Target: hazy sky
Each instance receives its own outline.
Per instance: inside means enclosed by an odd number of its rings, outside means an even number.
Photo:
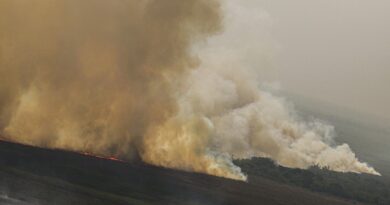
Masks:
[[[258,33],[265,33],[263,24],[269,24],[268,31],[275,42],[275,67],[278,71],[277,77],[280,81],[284,89],[308,97],[328,102],[382,118],[390,118],[390,20],[390,1],[384,0],[369,1],[365,0],[324,0],[320,1],[306,0],[249,0],[244,3],[247,10],[258,9],[261,17],[266,13],[268,23],[254,20],[254,24],[250,30],[244,32],[254,31]],[[235,9],[244,13],[242,7]]]

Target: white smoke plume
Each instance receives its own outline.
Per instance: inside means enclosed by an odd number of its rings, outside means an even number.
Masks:
[[[178,96],[179,108],[179,114],[169,122],[161,129],[161,133],[167,133],[172,123],[181,125],[182,129],[174,134],[180,136],[180,140],[170,140],[164,143],[169,137],[162,135],[160,140],[152,144],[157,153],[171,153],[164,156],[146,158],[147,161],[165,166],[173,166],[169,163],[174,159],[183,163],[178,167],[184,167],[190,170],[195,168],[192,153],[202,153],[201,160],[211,160],[212,167],[222,167],[225,172],[223,176],[238,179],[246,179],[245,175],[232,163],[232,159],[246,159],[254,157],[266,157],[274,160],[277,164],[288,167],[305,169],[314,166],[342,172],[366,173],[380,175],[366,163],[360,162],[347,144],[336,145],[334,141],[335,134],[334,127],[318,120],[306,121],[300,119],[292,105],[283,98],[274,95],[266,89],[262,89],[260,84],[264,71],[269,68],[272,63],[275,44],[269,32],[272,23],[267,13],[242,2],[232,1],[224,1],[225,17],[225,31],[199,47],[195,49],[202,60],[202,65],[191,73],[182,91]],[[247,31],[256,26],[258,31],[252,32]],[[180,147],[190,148],[184,150]]]
[[[271,31],[272,21],[267,12],[258,8],[253,0],[245,3],[228,0],[224,3],[227,21],[226,33],[211,40],[213,47],[204,49],[202,54],[204,61],[202,67],[194,72],[192,89],[187,96],[191,99],[196,101],[189,104],[195,105],[196,112],[204,113],[214,126],[212,145],[218,152],[227,153],[234,158],[250,158],[256,156],[267,157],[272,159],[277,163],[284,166],[304,169],[311,166],[315,166],[341,172],[347,172],[366,173],[378,175],[380,174],[367,164],[359,161],[353,152],[347,144],[336,145],[334,141],[335,136],[334,127],[318,120],[306,121],[301,120],[291,104],[284,99],[276,96],[261,88],[260,83],[263,75],[267,75],[272,67],[273,56],[277,49],[277,43],[273,40]]]

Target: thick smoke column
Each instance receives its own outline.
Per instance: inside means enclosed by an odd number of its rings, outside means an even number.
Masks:
[[[144,136],[176,113],[177,105],[174,95],[182,77],[197,65],[197,59],[190,55],[190,44],[218,31],[220,27],[219,5],[217,1],[203,0],[170,0],[166,1],[154,0],[119,0],[115,1],[97,0],[35,0],[31,1],[19,0],[1,0],[0,5],[0,127],[3,136],[25,143],[43,146],[89,151],[94,153],[118,155],[129,157],[135,153],[148,152],[142,148]]]
[[[130,158],[136,155],[145,161],[153,164],[237,179],[245,179],[245,175],[231,161],[235,158],[249,158],[255,156],[270,157],[282,165],[304,168],[315,165],[338,171],[366,172],[376,174],[374,169],[358,161],[347,145],[333,146],[328,126],[318,123],[308,123],[297,120],[292,111],[278,98],[259,89],[257,73],[243,65],[239,65],[235,68],[216,65],[211,62],[228,59],[223,57],[215,58],[219,51],[205,52],[199,56],[203,63],[191,54],[196,50],[192,45],[219,31],[221,26],[220,17],[220,6],[217,0],[120,0],[116,1],[96,0],[1,0],[0,8],[0,134],[12,140],[33,145],[91,152],[98,154]]]

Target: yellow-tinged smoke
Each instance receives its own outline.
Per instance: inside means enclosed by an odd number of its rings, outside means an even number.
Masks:
[[[144,161],[157,165],[186,170],[211,174],[217,176],[225,177],[240,180],[245,180],[246,176],[242,174],[240,169],[233,164],[229,155],[224,155],[220,153],[212,153],[209,147],[210,143],[211,132],[213,128],[211,122],[206,118],[199,116],[193,116],[177,116],[169,120],[159,127],[146,135],[143,147],[145,149],[141,156]]]
[[[201,41],[222,29],[219,0],[114,0],[0,0],[0,134],[12,140],[28,144],[130,158],[136,155],[145,161],[156,165],[206,173],[245,181],[246,177],[232,162],[232,158],[249,158],[255,156],[269,157],[286,166],[305,168],[313,164],[339,171],[376,173],[374,169],[358,161],[347,145],[332,147],[327,141],[328,134],[321,134],[324,126],[311,126],[307,123],[296,121],[286,106],[277,98],[259,89],[253,75],[244,67],[238,71],[225,70],[217,67],[204,68],[196,57],[191,55],[193,43]]]
[[[181,78],[197,65],[197,59],[190,54],[190,44],[220,30],[219,2],[212,0],[136,0],[118,0],[114,1],[98,0],[1,0],[0,5],[0,125],[2,134],[16,141],[35,145],[85,151],[108,155],[118,155],[125,157],[140,153],[150,162],[172,167],[181,168],[181,163],[175,164],[176,157],[173,152],[163,159],[171,161],[159,163],[148,157],[154,154],[165,155],[154,150],[152,144],[159,142],[163,136],[175,139],[170,132],[163,134],[160,127],[177,112],[175,88],[181,84]],[[199,173],[209,170],[224,177],[226,171],[205,166],[214,159],[206,159],[200,151],[190,149],[186,161],[193,157],[195,165],[187,164],[183,166],[190,170],[193,165]],[[178,128],[177,135],[186,134]],[[197,145],[182,144],[191,148]],[[148,133],[157,135],[145,137]]]

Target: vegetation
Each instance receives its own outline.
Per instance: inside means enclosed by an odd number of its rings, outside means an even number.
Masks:
[[[266,178],[275,181],[305,188],[317,192],[325,193],[339,197],[366,203],[371,204],[386,205],[390,204],[390,181],[387,177],[374,176],[365,174],[345,173],[340,173],[314,167],[307,170],[285,168],[274,164],[271,160],[262,158],[257,158],[249,160],[238,160],[234,163],[241,167],[243,171],[249,175],[249,183],[251,183],[251,178],[260,177]]]

